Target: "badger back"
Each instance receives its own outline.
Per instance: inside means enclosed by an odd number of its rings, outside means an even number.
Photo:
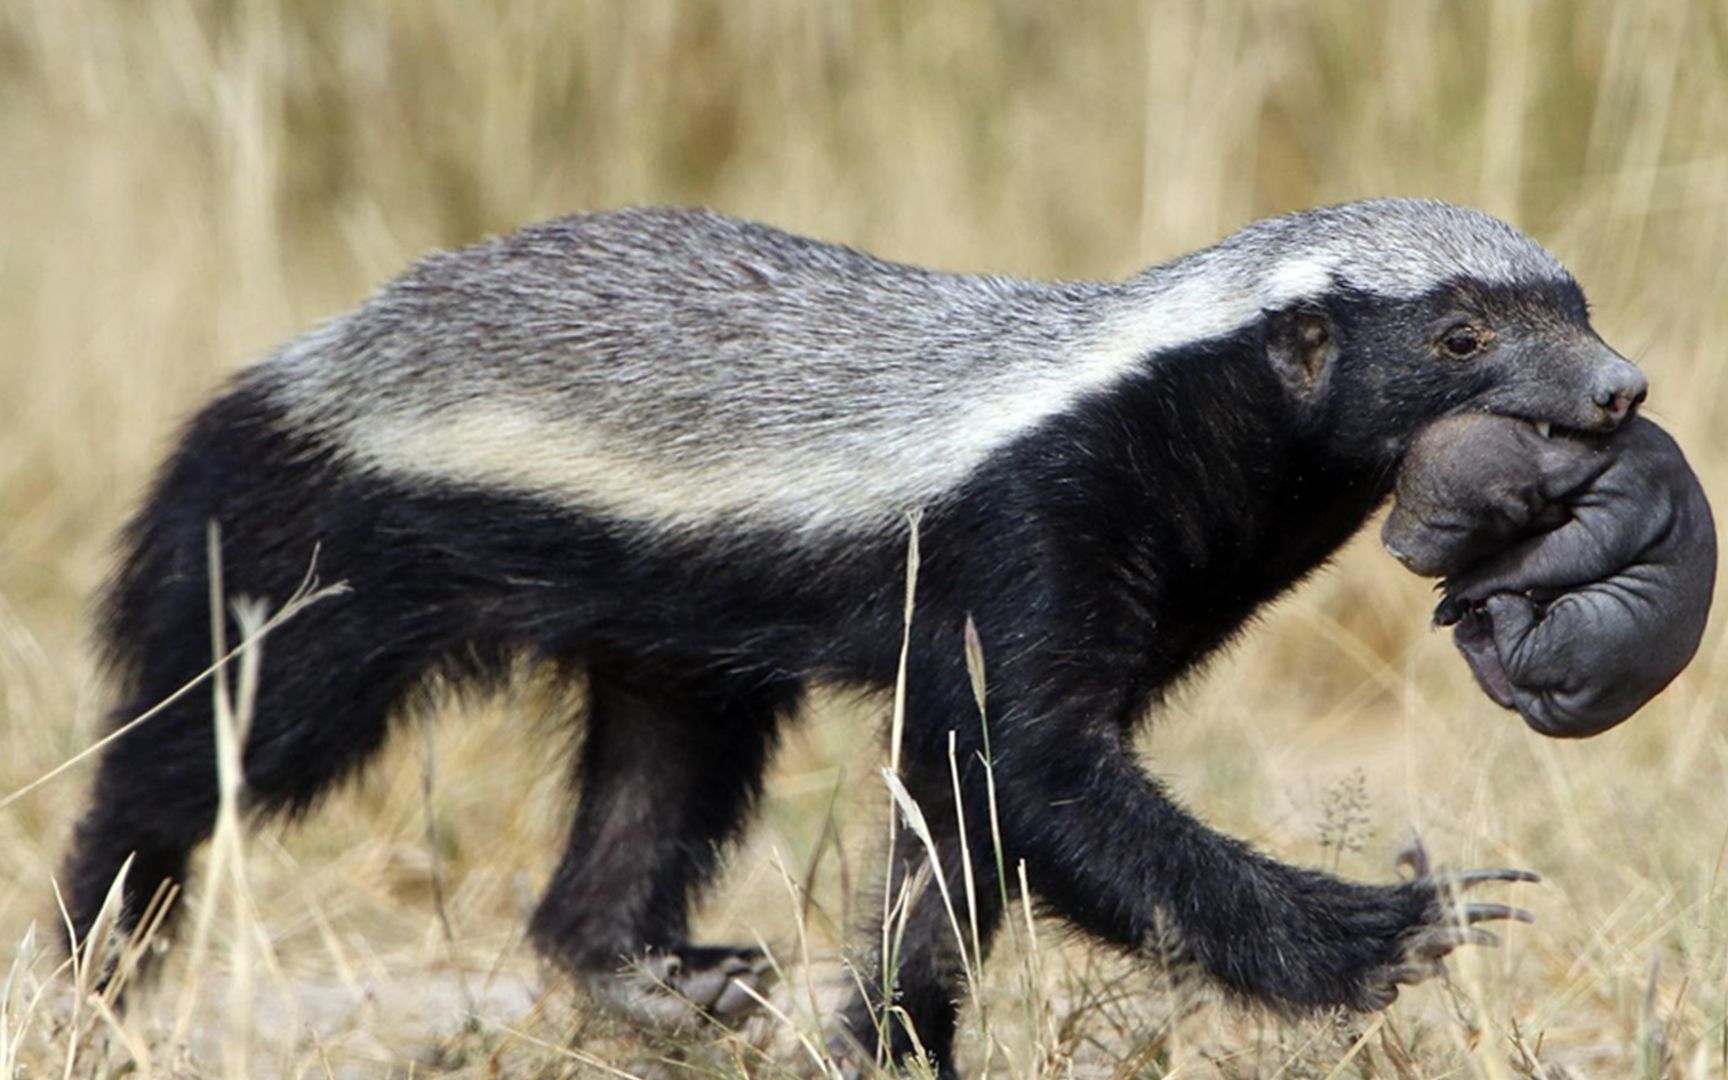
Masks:
[[[632,210],[567,217],[420,263],[353,312],[291,343],[254,374],[285,405],[299,430],[315,434],[353,466],[421,483],[449,483],[544,496],[566,505],[672,529],[705,530],[726,522],[812,533],[883,528],[953,492],[995,451],[1173,349],[1236,332],[1274,305],[1343,288],[1387,297],[1416,295],[1461,272],[1494,280],[1565,272],[1534,243],[1492,218],[1441,204],[1396,200],[1315,211],[1253,224],[1215,247],[1156,267],[1125,283],[1046,283],[932,272],[700,210]]]

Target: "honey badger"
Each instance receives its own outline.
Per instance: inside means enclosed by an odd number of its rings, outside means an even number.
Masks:
[[[256,813],[298,813],[372,757],[429,675],[496,681],[526,652],[587,681],[579,808],[531,930],[540,949],[625,1006],[733,1009],[761,966],[751,950],[690,944],[686,913],[752,806],[780,729],[812,682],[889,685],[899,669],[909,514],[921,513],[921,571],[908,639],[902,780],[925,814],[960,916],[987,938],[1004,916],[997,888],[963,889],[961,820],[978,881],[997,877],[983,753],[988,738],[1005,866],[1021,863],[1038,901],[1076,927],[1128,950],[1173,933],[1185,955],[1232,996],[1282,1009],[1382,1006],[1454,946],[1488,936],[1474,922],[1521,914],[1494,903],[1453,909],[1438,878],[1370,886],[1279,863],[1195,820],[1136,761],[1128,735],[1161,694],[1239,632],[1254,612],[1323,563],[1385,498],[1404,447],[1436,417],[1481,410],[1576,430],[1613,430],[1645,395],[1645,379],[1591,330],[1581,289],[1555,258],[1506,223],[1440,202],[1392,199],[1303,212],[1251,224],[1218,244],[1118,282],[1051,283],[932,272],[700,210],[632,210],[571,216],[421,262],[359,306],[246,369],[190,423],[129,528],[102,611],[122,721],[163,700],[209,663],[206,522],[218,522],[227,591],[282,603],[308,569],[349,586],[271,634],[243,766]],[[68,866],[73,929],[85,934],[127,856],[124,927],[164,881],[184,881],[190,851],[211,832],[217,793],[208,703],[193,693],[106,749]],[[864,1056],[923,1048],[948,1071],[963,969],[937,887],[915,890],[893,972],[870,968],[836,1038]],[[973,619],[989,666],[988,732],[972,699],[961,638]],[[891,893],[922,870],[923,851],[897,850],[888,861]],[[1519,879],[1518,871],[1479,871],[1462,880]]]

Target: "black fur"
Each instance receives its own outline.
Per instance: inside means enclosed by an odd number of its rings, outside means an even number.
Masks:
[[[1039,900],[1075,925],[1130,950],[1173,931],[1186,954],[1236,996],[1284,1009],[1383,1004],[1378,976],[1434,914],[1432,883],[1367,886],[1280,864],[1208,829],[1173,803],[1135,760],[1128,735],[1152,702],[1240,630],[1255,611],[1325,561],[1384,497],[1403,446],[1429,420],[1482,399],[1513,377],[1484,366],[1421,364],[1431,324],[1456,298],[1448,290],[1403,304],[1341,294],[1312,310],[1331,334],[1323,394],[1304,400],[1267,358],[1293,345],[1285,312],[1232,336],[1147,358],[1142,372],[1026,433],[925,514],[909,670],[904,779],[937,836],[956,903],[965,908],[947,744],[956,737],[975,874],[993,884],[996,863],[984,793],[983,736],[962,653],[963,624],[974,618],[990,668],[990,740],[1007,866],[1023,861]],[[815,545],[766,531],[684,540],[533,499],[361,475],[289,424],[267,379],[248,375],[196,419],[133,525],[106,606],[106,643],[127,691],[113,715],[123,721],[159,701],[209,663],[205,522],[219,521],[228,592],[282,601],[304,576],[316,545],[320,577],[349,586],[274,633],[264,651],[262,687],[244,766],[258,812],[301,812],[383,746],[390,718],[431,672],[497,679],[523,650],[588,673],[593,699],[579,772],[584,795],[564,858],[532,923],[537,944],[578,971],[610,970],[632,955],[685,948],[686,910],[755,798],[780,725],[812,680],[885,685],[896,676],[907,538],[898,532]],[[216,788],[207,693],[192,694],[108,750],[71,861],[73,926],[86,932],[119,865],[133,851],[126,926],[162,880],[183,880],[189,853],[212,827]],[[949,1068],[962,970],[935,887],[916,899],[893,987],[847,1010],[848,1035],[872,1050],[884,998],[898,1001],[936,1060]],[[988,936],[1002,917],[996,888],[979,888],[978,927]],[[893,859],[890,888],[916,869],[921,853],[904,848]],[[894,1052],[912,1045],[904,1028],[886,1024]]]

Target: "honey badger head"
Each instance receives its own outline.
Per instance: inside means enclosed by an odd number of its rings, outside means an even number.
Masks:
[[[1266,354],[1296,402],[1300,425],[1339,454],[1365,464],[1391,465],[1426,424],[1451,412],[1484,411],[1567,429],[1605,431],[1617,428],[1645,397],[1646,382],[1636,367],[1608,347],[1591,328],[1583,292],[1567,270],[1547,251],[1517,230],[1479,212],[1436,202],[1398,198],[1311,211],[1251,225],[1212,250],[1262,265]]]

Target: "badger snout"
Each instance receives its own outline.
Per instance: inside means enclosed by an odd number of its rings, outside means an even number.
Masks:
[[[1623,359],[1617,357],[1598,372],[1592,390],[1592,402],[1603,415],[1605,429],[1618,428],[1645,399],[1648,391],[1648,382],[1637,368]]]
[[[1639,368],[1588,332],[1562,338],[1552,336],[1527,339],[1506,351],[1495,386],[1465,404],[1465,410],[1492,413],[1528,421],[1544,434],[1551,428],[1593,433],[1613,432],[1633,416],[1648,394],[1648,382]]]

